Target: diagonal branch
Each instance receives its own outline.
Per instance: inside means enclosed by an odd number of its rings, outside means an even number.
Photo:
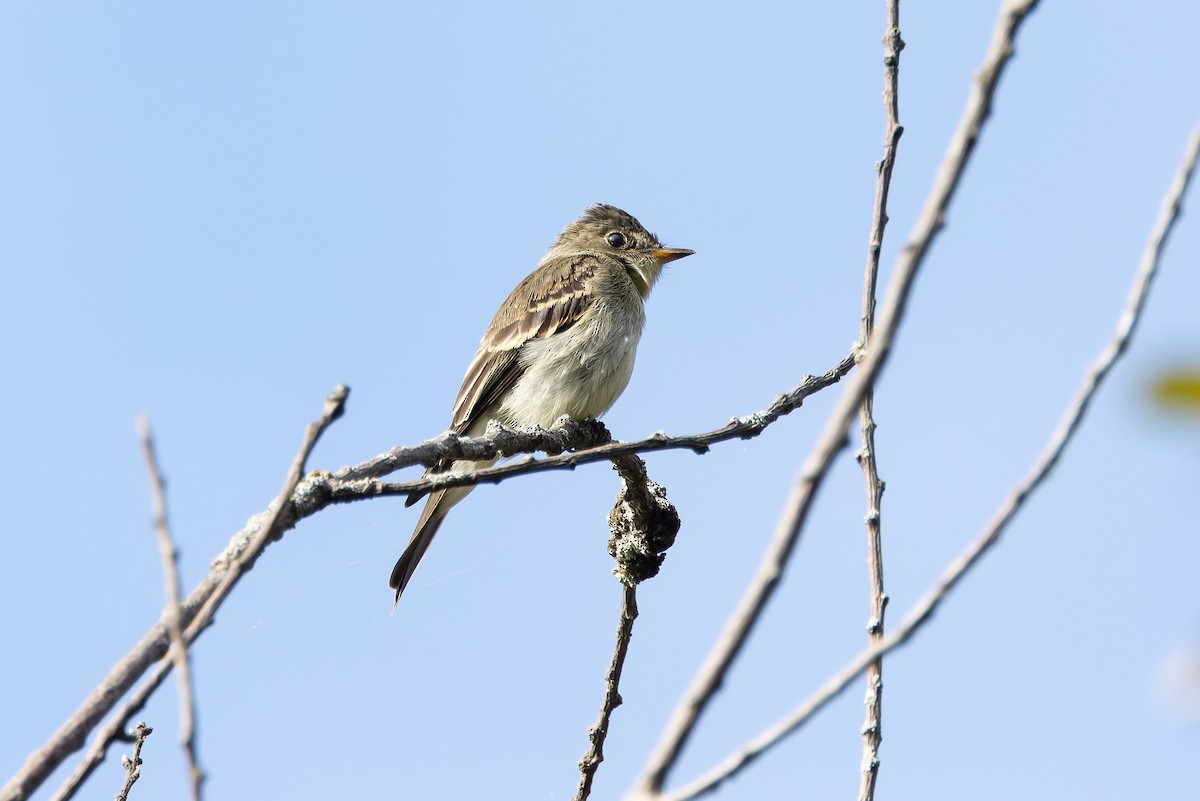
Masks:
[[[1007,526],[1053,470],[1078,429],[1099,388],[1130,345],[1167,240],[1181,212],[1182,201],[1200,159],[1200,125],[1194,131],[1141,258],[1131,291],[1113,336],[1092,365],[1048,443],[1024,479],[1013,489],[975,540],[949,564],[937,582],[911,610],[895,630],[859,654],[823,684],[808,700],[694,781],[675,791],[654,796],[657,801],[686,801],[715,789],[720,783],[733,776],[811,718],[878,659],[908,641],[930,618],[948,595],[1000,537]]]
[[[999,80],[1013,53],[1013,42],[1020,26],[1039,0],[1008,0],[1001,10],[983,68],[977,76],[962,117],[908,245],[901,253],[886,295],[881,320],[857,367],[799,474],[775,534],[754,578],[669,720],[642,773],[629,794],[634,798],[660,795],[665,781],[702,713],[723,682],[733,662],[773,594],[794,549],[816,493],[837,453],[844,447],[849,425],[888,357],[918,271],[945,222],[946,214],[990,111]]]

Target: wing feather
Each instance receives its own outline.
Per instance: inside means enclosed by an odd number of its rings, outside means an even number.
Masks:
[[[560,268],[547,274],[543,272],[544,265],[521,282],[504,302],[493,319],[467,372],[454,407],[452,430],[462,434],[478,421],[495,414],[503,397],[517,382],[525,370],[518,356],[523,346],[531,340],[551,337],[568,330],[585,316],[591,305],[591,296],[586,287],[599,268],[596,256],[584,254],[563,262]]]

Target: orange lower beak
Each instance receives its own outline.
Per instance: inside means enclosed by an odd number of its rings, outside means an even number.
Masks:
[[[652,252],[653,257],[661,264],[665,264],[690,255],[694,255],[695,251],[687,249],[659,248]]]

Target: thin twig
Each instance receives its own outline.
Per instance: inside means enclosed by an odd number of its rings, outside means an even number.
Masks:
[[[248,543],[233,560],[228,562],[198,611],[188,616],[186,608],[183,617],[189,620],[182,635],[185,646],[190,646],[211,623],[215,611],[242,575],[250,569],[267,544],[280,535],[284,518],[283,512],[303,476],[307,459],[323,431],[342,414],[349,389],[339,385],[326,399],[322,417],[307,427],[301,446],[288,472],[283,489],[272,504]],[[118,737],[124,722],[141,710],[149,698],[174,667],[173,660],[162,659],[146,682],[133,693],[127,703],[101,728],[90,750],[76,770],[59,789],[54,801],[70,799],[91,773],[104,759],[107,746]],[[6,799],[28,797],[17,794],[23,790],[14,779],[0,797]]]
[[[899,0],[887,0],[887,31],[884,36],[885,86],[883,96],[885,115],[884,154],[877,167],[877,181],[869,251],[864,281],[860,337],[868,348],[874,325],[876,287],[883,236],[888,221],[887,202],[898,142],[903,132],[898,113],[898,78],[900,54],[904,47],[899,26]],[[868,626],[868,640],[871,645],[883,637],[887,597],[885,592],[881,532],[881,506],[884,484],[879,476],[875,443],[876,424],[873,418],[874,389],[869,387],[859,408],[861,448],[856,456],[863,472],[867,504],[866,517],[868,574],[870,587],[870,616]],[[863,748],[860,770],[859,801],[873,801],[879,768],[879,752],[882,739],[882,659],[876,659],[868,669],[864,724],[862,728]]]
[[[667,776],[682,751],[701,714],[724,681],[733,660],[741,650],[775,590],[797,542],[813,500],[837,453],[844,447],[849,425],[888,357],[918,271],[935,238],[945,224],[946,215],[992,105],[998,82],[1013,53],[1013,42],[1020,26],[1039,0],[1009,0],[1002,9],[985,62],[973,86],[965,110],[909,243],[900,255],[884,301],[883,314],[865,354],[843,392],[797,478],[781,520],[753,579],[669,720],[642,773],[631,790],[630,798],[651,798],[661,793]]]
[[[501,431],[492,436],[471,439],[447,434],[410,448],[398,448],[336,473],[314,472],[303,478],[285,507],[266,510],[253,516],[212,563],[211,571],[182,603],[182,624],[187,627],[269,520],[275,520],[276,537],[335,502],[371,498],[371,493],[353,494],[355,481],[370,486],[372,477],[385,475],[404,466],[435,463],[444,458],[490,458],[500,451],[510,454],[578,447],[592,435],[585,426],[575,426],[565,431]],[[166,611],[143,637],[108,673],[103,680],[48,740],[28,756],[22,768],[0,789],[0,801],[24,801],[71,754],[85,746],[87,736],[128,691],[167,651],[170,644]],[[704,451],[711,443],[727,439],[755,437],[778,418],[798,409],[809,396],[837,382],[854,367],[854,356],[848,356],[820,377],[807,377],[761,412],[733,420],[714,432],[680,437],[653,436],[643,440],[578,451],[567,456],[588,461],[609,460],[621,454],[676,448]],[[570,469],[580,462],[555,462],[553,457],[506,471],[504,477],[547,469]],[[488,479],[486,470],[476,476],[458,476],[462,484]],[[431,483],[410,482],[408,491],[429,490]],[[335,499],[335,490],[346,494]]]
[[[196,710],[189,652],[183,640],[183,628],[181,622],[181,596],[177,552],[168,526],[165,495],[165,484],[159,464],[149,423],[144,415],[138,418],[138,431],[150,479],[155,532],[162,562],[165,582],[167,623],[171,641],[170,656],[177,670],[180,713],[180,737],[188,764],[193,801],[200,801],[205,777],[199,762],[196,734]]]
[[[852,659],[805,702],[693,782],[673,792],[656,796],[659,801],[687,801],[716,788],[812,717],[878,659],[908,641],[930,618],[948,595],[1000,537],[1007,526],[1053,470],[1078,429],[1099,388],[1128,347],[1140,319],[1164,246],[1179,216],[1183,198],[1200,159],[1200,125],[1194,131],[1141,258],[1129,297],[1121,314],[1114,335],[1091,366],[1050,440],[1023,480],[1013,489],[975,540],[947,566],[934,586],[916,603],[896,629]]]
[[[608,550],[617,563],[613,573],[623,586],[623,592],[615,648],[605,679],[605,691],[598,719],[589,730],[589,747],[578,764],[581,775],[574,801],[585,801],[589,796],[596,771],[604,758],[603,749],[613,711],[623,702],[619,692],[620,679],[632,636],[633,623],[637,616],[636,587],[643,581],[657,575],[665,554],[674,542],[680,527],[679,514],[667,498],[665,489],[648,477],[644,461],[636,455],[625,455],[613,459],[613,466],[621,478],[621,488],[609,517],[610,535]]]
[[[147,726],[145,722],[138,722],[134,732],[134,748],[132,758],[123,756],[122,761],[126,776],[125,781],[121,790],[116,797],[116,801],[126,801],[133,785],[140,779],[140,768],[143,763],[140,754],[145,741],[153,731],[152,727]]]
[[[622,584],[622,598],[615,650],[605,677],[605,690],[600,712],[597,721],[589,730],[589,747],[579,763],[581,775],[577,791],[572,801],[586,801],[590,794],[596,771],[604,758],[603,749],[612,713],[623,702],[618,689],[624,663],[631,640],[633,625],[638,613],[636,598],[636,584]]]

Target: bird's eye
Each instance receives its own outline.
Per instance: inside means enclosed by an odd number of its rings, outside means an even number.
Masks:
[[[625,236],[619,232],[610,232],[606,237],[606,241],[614,248],[622,249],[626,247],[627,243]]]

